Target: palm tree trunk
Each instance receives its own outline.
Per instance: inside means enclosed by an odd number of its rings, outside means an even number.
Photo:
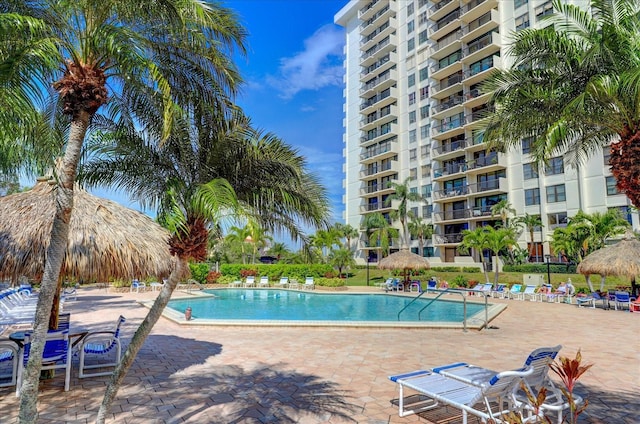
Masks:
[[[91,115],[87,112],[80,112],[71,122],[69,137],[62,163],[58,168],[58,185],[55,191],[56,201],[56,209],[52,226],[50,239],[36,311],[29,360],[25,370],[21,392],[19,415],[19,423],[24,424],[35,423],[37,418],[37,408],[38,386],[42,362],[42,356],[46,339],[54,297],[58,288],[62,263],[68,241],[69,225],[73,204],[73,190],[82,146]]]
[[[136,356],[156,323],[159,319],[180,279],[185,275],[188,270],[188,266],[185,260],[179,259],[167,282],[163,287],[147,315],[136,331],[121,360],[112,374],[96,419],[96,424],[104,424],[109,410],[126,375],[134,361]]]

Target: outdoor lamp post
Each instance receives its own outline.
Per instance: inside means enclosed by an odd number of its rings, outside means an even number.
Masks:
[[[548,284],[551,285],[550,272],[550,261],[551,255],[547,254],[545,256],[547,266],[547,270]]]
[[[370,256],[368,251],[366,261],[366,270],[367,286],[369,286],[369,274]]]

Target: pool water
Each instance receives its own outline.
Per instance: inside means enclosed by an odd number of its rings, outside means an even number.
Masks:
[[[398,313],[415,298],[413,297],[385,294],[323,294],[284,290],[262,289],[223,289],[206,291],[210,296],[172,300],[167,306],[183,314],[187,307],[191,307],[193,319],[222,320],[241,320],[314,321],[326,321],[349,322],[359,321],[372,322],[399,322]],[[400,316],[400,321],[409,322],[462,322],[464,317],[463,303],[458,301],[444,300],[435,301],[421,313],[421,320],[418,319],[418,313],[431,299],[416,299]],[[483,310],[485,305],[467,302],[467,318]]]

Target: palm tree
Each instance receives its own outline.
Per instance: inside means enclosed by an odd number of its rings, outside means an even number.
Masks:
[[[514,62],[510,70],[497,72],[484,88],[493,92],[491,102],[495,105],[485,135],[490,144],[501,149],[516,147],[523,138],[531,137],[533,141],[531,153],[539,163],[551,157],[561,155],[571,164],[577,165],[610,144],[611,154],[610,165],[619,190],[627,195],[635,207],[640,206],[640,170],[637,165],[640,161],[640,151],[637,140],[640,136],[640,87],[638,80],[640,68],[640,14],[637,0],[591,0],[589,10],[558,0],[554,0],[553,6],[559,13],[548,18],[550,25],[543,29],[528,29],[518,32],[510,49]]]
[[[248,231],[248,235],[252,248],[252,263],[255,264],[256,258],[258,251],[266,247],[268,242],[273,240],[259,224],[253,220],[250,220],[247,226]]]
[[[341,248],[336,249],[332,249],[328,257],[328,263],[332,265],[333,267],[338,268],[339,276],[342,276],[342,269],[351,267],[355,265],[355,261],[353,257],[353,252],[349,249]]]
[[[367,235],[368,243],[368,247],[377,247],[380,253],[379,257],[388,254],[391,243],[394,238],[398,237],[398,230],[392,227],[382,214],[379,211],[365,216],[363,224]]]
[[[279,261],[291,255],[291,251],[290,250],[285,244],[281,242],[277,242],[272,244],[268,251],[271,256],[276,257]]]
[[[231,226],[228,233],[225,238],[225,240],[236,244],[240,246],[242,261],[243,264],[246,264],[246,259],[245,248],[247,244],[247,238],[250,237],[250,231],[248,226],[241,227],[235,226]]]
[[[391,206],[392,201],[397,200],[399,203],[396,210],[394,210],[391,214],[392,219],[400,221],[401,227],[401,247],[408,247],[408,239],[407,222],[409,213],[408,208],[408,202],[415,202],[424,201],[424,199],[419,193],[411,191],[409,186],[410,178],[408,178],[401,184],[391,182],[389,186],[394,189],[394,192],[390,194],[385,201],[385,206]]]
[[[359,231],[355,228],[349,224],[343,225],[345,224],[338,223],[334,225],[337,229],[340,236],[345,238],[345,247],[351,251],[351,241],[359,236]]]
[[[412,216],[408,225],[408,230],[412,237],[418,239],[419,243],[419,253],[422,257],[424,250],[424,245],[426,241],[431,239],[433,235],[434,231],[433,224],[426,223],[421,219],[417,217]]]
[[[498,260],[500,252],[506,249],[511,253],[511,247],[515,244],[517,239],[514,235],[513,229],[507,228],[501,228],[495,229],[490,226],[485,226],[484,229],[486,233],[486,248],[492,252],[496,259],[494,284],[498,285],[499,271]]]
[[[468,252],[472,249],[476,251],[480,254],[480,258],[485,278],[485,282],[489,282],[489,278],[483,252],[487,247],[487,233],[484,227],[479,227],[473,230],[463,230],[462,233],[463,237],[458,249],[462,252]]]
[[[329,250],[331,250],[334,245],[340,245],[340,235],[338,231],[335,227],[330,227],[325,230],[318,230],[314,235],[310,236],[311,244],[318,249],[323,263],[326,263],[328,258]]]
[[[500,217],[502,224],[502,228],[509,228],[509,217],[516,214],[516,210],[515,210],[507,199],[502,199],[491,207],[491,211],[492,217],[496,215]]]
[[[148,112],[144,99],[161,99],[164,136],[172,129],[174,115],[183,101],[183,95],[196,92],[206,104],[223,106],[229,94],[234,94],[240,79],[231,61],[232,50],[237,47],[244,53],[245,32],[228,9],[217,6],[213,8],[197,0],[167,0],[161,3],[154,0],[105,0],[98,2],[63,2],[48,0],[35,0],[28,2],[4,2],[0,14],[3,47],[0,57],[4,65],[0,74],[0,91],[11,99],[12,106],[19,105],[25,118],[16,122],[11,113],[0,113],[3,128],[14,128],[18,136],[34,134],[34,118],[42,108],[37,104],[55,94],[62,111],[68,119],[66,147],[56,170],[56,209],[34,325],[34,338],[21,398],[19,418],[22,423],[35,422],[38,379],[50,311],[56,293],[73,204],[73,192],[77,168],[86,134],[98,111],[105,104],[113,106],[104,110],[113,120],[132,121]],[[25,142],[36,145],[33,136]],[[17,122],[24,128],[16,128]]]
[[[535,250],[534,239],[534,232],[536,228],[543,227],[543,224],[540,215],[531,215],[525,212],[525,215],[518,218],[517,217],[517,221],[525,227],[529,233],[531,245],[529,251],[529,257],[531,258],[534,254]]]

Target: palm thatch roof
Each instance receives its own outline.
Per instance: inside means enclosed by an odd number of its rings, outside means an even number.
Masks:
[[[130,279],[150,276],[163,277],[170,273],[172,260],[168,243],[170,234],[146,215],[124,207],[115,202],[94,196],[77,187],[74,191],[74,206],[70,224],[69,239],[60,275],[84,281],[107,281],[114,278]],[[55,185],[40,180],[32,190],[0,198],[0,279],[9,279],[16,281],[22,276],[39,281],[42,275],[55,211]]]
[[[414,270],[421,269],[429,269],[431,264],[424,258],[407,250],[400,250],[380,260],[378,264],[378,269],[410,269]]]
[[[615,275],[618,276],[626,276],[630,278],[634,278],[640,274],[640,242],[631,231],[627,231],[623,239],[614,245],[607,246],[591,253],[582,260],[577,268],[578,272],[585,275],[596,274],[603,276]]]

